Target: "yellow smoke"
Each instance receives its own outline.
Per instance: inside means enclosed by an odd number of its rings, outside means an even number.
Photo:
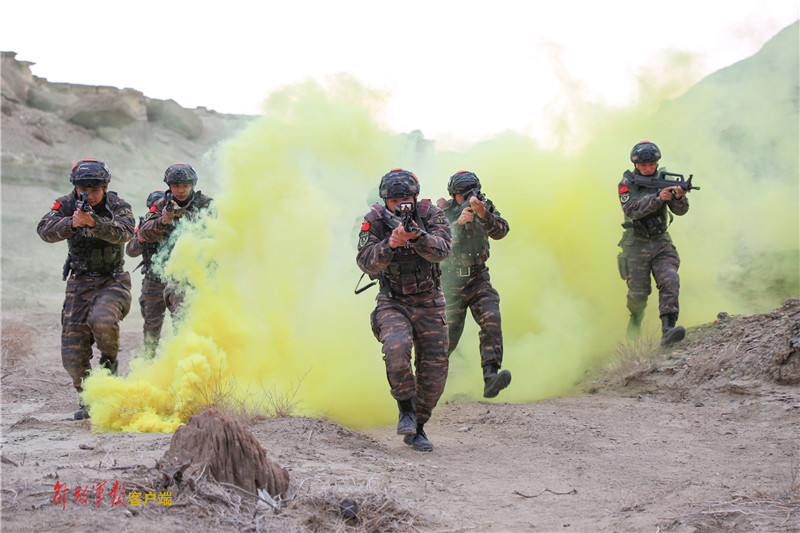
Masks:
[[[270,97],[259,121],[223,148],[223,193],[215,199],[214,214],[186,227],[177,240],[165,273],[190,287],[175,337],[164,339],[153,362],[134,360],[127,378],[96,372],[86,380],[84,399],[91,407],[92,422],[106,430],[172,431],[183,422],[179,414],[203,386],[232,377],[247,391],[260,386],[288,392],[299,386],[302,414],[331,417],[350,426],[389,424],[396,418],[396,406],[389,394],[380,348],[369,327],[375,288],[356,296],[352,293],[358,278],[354,227],[367,211],[380,176],[393,167],[411,168],[421,178],[421,198],[445,197],[447,178],[457,170],[473,170],[512,229],[505,239],[491,242],[490,273],[501,298],[505,347],[504,366],[513,372],[513,383],[497,400],[525,402],[565,393],[622,339],[627,321],[626,288],[615,269],[622,216],[615,189],[634,143],[647,138],[660,144],[668,170],[695,175],[695,183],[704,189],[690,193],[691,210],[669,229],[682,256],[681,321],[686,327],[713,320],[717,311],[744,312],[749,306],[722,289],[730,259],[742,245],[755,252],[778,249],[797,254],[797,184],[789,180],[763,191],[747,187],[748,174],[726,167],[723,181],[712,141],[700,132],[675,131],[651,121],[653,93],[642,98],[643,108],[597,111],[584,122],[586,142],[577,147],[545,150],[525,136],[509,132],[460,152],[435,152],[416,136],[395,136],[379,123],[383,96],[342,75],[325,88],[313,81],[286,88]],[[444,398],[481,397],[482,388],[476,330],[470,319],[453,358]],[[657,289],[653,288],[645,326],[657,327]],[[773,229],[785,224],[791,229],[782,235]],[[750,192],[744,208],[740,191]]]

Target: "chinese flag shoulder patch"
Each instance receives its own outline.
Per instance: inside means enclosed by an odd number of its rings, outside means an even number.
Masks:
[[[52,207],[51,210],[57,210],[61,207],[61,203],[59,202],[55,202]]]
[[[361,227],[361,231],[368,231],[370,227],[370,226],[369,222],[364,221]]]
[[[628,186],[621,186],[623,187],[619,187],[619,194],[622,194],[628,192],[629,189]]]

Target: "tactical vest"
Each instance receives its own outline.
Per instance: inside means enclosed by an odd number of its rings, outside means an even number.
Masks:
[[[397,249],[391,262],[380,276],[381,286],[381,291],[397,295],[411,295],[427,292],[439,287],[439,280],[441,276],[441,271],[438,264],[429,262],[417,253],[412,246],[408,245]],[[375,203],[370,210],[375,220],[382,222],[379,237],[382,239],[389,235],[393,229],[386,222],[384,215],[386,211],[385,206]],[[426,199],[417,202],[416,221],[419,227],[426,230],[425,218],[430,207],[430,200]]]
[[[659,210],[635,221],[626,216],[624,221],[631,224],[635,234],[646,238],[651,238],[663,234],[667,231],[668,223],[668,209],[665,203]],[[632,200],[639,200],[648,194],[652,194],[656,189],[641,187],[636,185],[631,181],[629,185],[629,192]],[[634,176],[628,169],[624,174],[629,180]]]
[[[444,263],[445,268],[451,267],[469,267],[485,263],[489,257],[489,242],[487,233],[482,223],[478,220],[476,215],[475,220],[464,225],[458,225],[457,220],[460,212],[451,200],[451,206],[444,211],[451,224],[453,236],[451,253],[449,257]],[[487,209],[491,208],[487,201]]]

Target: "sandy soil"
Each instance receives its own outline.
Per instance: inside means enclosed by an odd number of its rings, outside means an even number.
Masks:
[[[651,363],[615,373],[597,372],[573,396],[526,404],[444,403],[426,429],[437,447],[431,454],[416,453],[402,443],[393,426],[354,431],[327,420],[297,417],[261,420],[249,426],[269,457],[289,470],[294,497],[277,510],[208,480],[172,488],[172,505],[151,501],[135,507],[129,499],[132,491],[158,496],[160,470],[155,466],[169,446],[171,434],[93,433],[89,421],[71,421],[76,395],[52,348],[59,345],[59,318],[56,314],[4,311],[4,363],[2,377],[2,531],[464,531],[800,531],[800,391],[794,372],[800,373],[800,301],[792,300],[770,315],[726,317],[691,332],[687,339],[670,352],[660,351]],[[111,505],[108,489],[125,481],[126,505]],[[123,328],[123,346],[137,346],[140,340],[135,322]],[[344,518],[338,502],[349,497],[361,506],[355,518]],[[70,488],[63,504],[54,504],[56,484]],[[97,504],[91,489],[105,480],[105,499]],[[90,488],[86,504],[75,500],[76,487]],[[15,327],[32,334],[16,340],[9,333]],[[123,351],[121,372],[126,372],[130,352]]]

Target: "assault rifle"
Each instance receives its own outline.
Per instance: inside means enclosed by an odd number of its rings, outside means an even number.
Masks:
[[[633,184],[642,187],[661,190],[665,188],[678,187],[686,191],[693,190],[699,190],[700,187],[693,186],[692,181],[693,174],[689,176],[687,181],[682,174],[673,173],[662,171],[657,178],[652,178],[647,176],[637,175],[628,176]],[[675,177],[675,179],[668,179],[663,177],[670,176]]]
[[[79,193],[78,198],[75,205],[77,210],[87,213],[93,212],[93,210],[89,203],[88,196],[88,192],[82,192],[84,193]]]
[[[394,229],[401,224],[406,232],[413,233],[417,238],[427,233],[422,228],[416,227],[412,224],[416,210],[413,202],[401,202],[395,209],[395,213],[391,213],[388,209],[384,210],[384,218],[388,225]]]
[[[470,207],[470,200],[473,196],[484,203],[487,200],[484,194],[476,187],[463,193],[463,199],[462,203],[458,205],[456,210],[457,214],[456,219],[458,218],[465,209]],[[470,222],[468,222],[464,225],[465,229],[469,227]]]
[[[165,206],[164,208],[166,211],[174,213],[175,216],[180,216],[186,212],[191,204],[191,200],[187,205],[183,207],[176,207],[172,204],[174,197],[171,191],[167,191],[164,196]]]

